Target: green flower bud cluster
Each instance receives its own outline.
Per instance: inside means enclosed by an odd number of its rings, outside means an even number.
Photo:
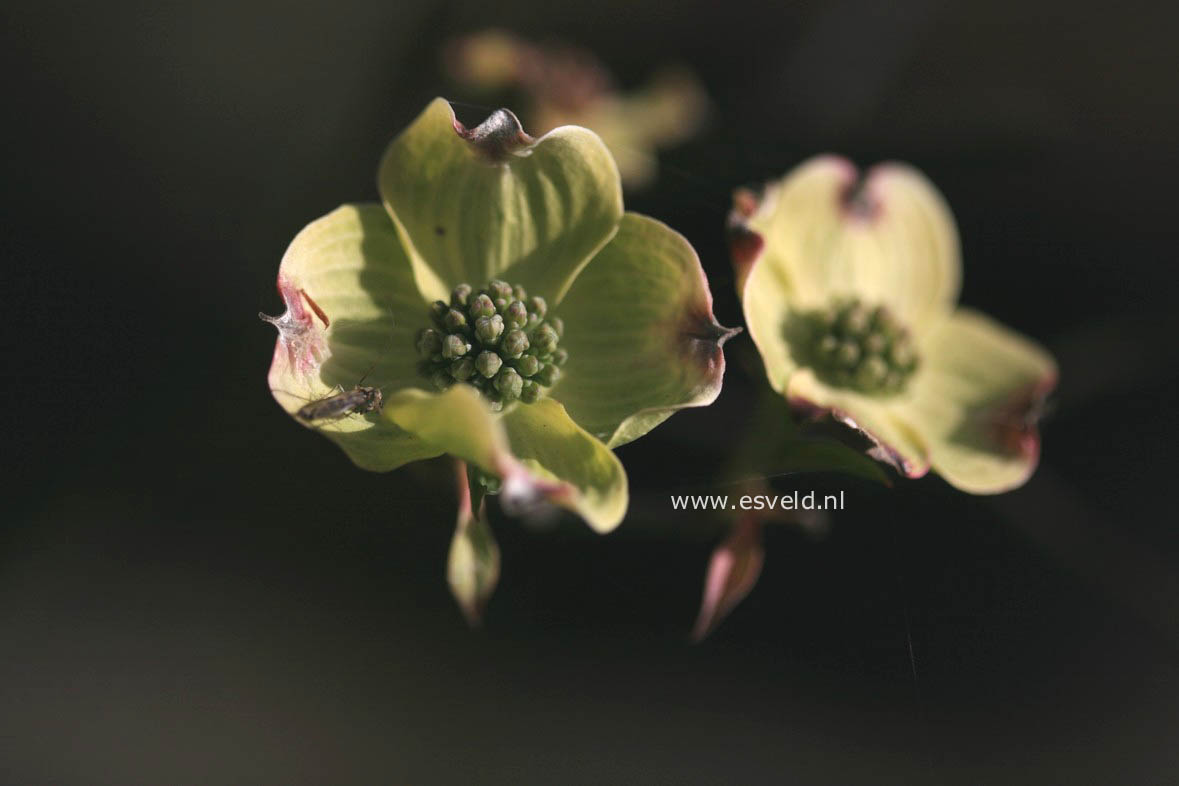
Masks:
[[[869,307],[856,298],[838,298],[827,309],[812,314],[811,364],[819,377],[829,384],[854,389],[870,394],[892,394],[902,391],[919,363],[915,345],[907,329],[883,306]]]
[[[429,306],[432,326],[417,332],[416,347],[421,358],[420,371],[436,389],[443,390],[458,382],[474,386],[498,409],[513,401],[532,403],[539,399],[543,388],[552,387],[569,355],[558,345],[564,329],[560,318],[548,316],[547,302],[540,296],[529,297],[523,287],[492,279],[484,288],[477,290],[465,283],[454,288],[449,303],[439,300]]]

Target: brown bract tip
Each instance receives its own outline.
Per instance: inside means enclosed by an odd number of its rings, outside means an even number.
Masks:
[[[758,233],[743,225],[731,225],[728,231],[728,240],[731,259],[734,270],[735,283],[739,292],[743,291],[745,281],[753,265],[759,257],[764,249],[765,243],[764,238]]]
[[[287,309],[278,318],[259,312],[259,317],[279,330],[272,365],[272,371],[286,368],[306,376],[313,374],[325,360],[328,353],[323,329],[316,324],[314,317],[318,316],[325,326],[329,323],[327,316],[313,299],[302,289],[280,274],[278,281],[278,290]],[[304,308],[304,299],[310,309]]]
[[[750,271],[764,249],[765,241],[761,234],[750,228],[747,222],[757,211],[761,204],[762,198],[758,192],[747,188],[738,188],[733,193],[733,206],[727,218],[726,230],[732,264],[734,269],[735,282],[738,293],[743,291],[745,281]]]
[[[718,383],[724,369],[724,356],[722,348],[726,341],[740,332],[742,328],[727,328],[718,323],[709,307],[702,311],[693,309],[685,312],[683,321],[678,332],[679,340],[679,348],[685,361],[704,369],[707,376]]]
[[[499,162],[504,160],[509,156],[533,144],[535,140],[524,131],[520,122],[514,113],[507,109],[498,109],[475,128],[468,128],[455,118],[453,127],[457,133],[474,147],[480,155],[492,161]]]
[[[734,190],[732,195],[733,206],[729,221],[731,223],[752,217],[761,203],[761,195],[753,189],[741,187]]]
[[[844,216],[850,221],[865,223],[872,223],[880,219],[884,212],[884,200],[881,192],[883,179],[896,168],[893,164],[878,164],[863,172],[848,160],[834,157],[843,169],[845,184],[839,193],[840,207]]]
[[[725,342],[742,331],[741,327],[728,328],[721,325],[710,313],[708,319],[700,321],[684,334],[690,338],[714,343],[717,348],[723,347]]]
[[[1056,383],[1056,379],[1053,375],[1018,392],[993,410],[990,417],[991,437],[1006,452],[1036,461],[1039,455],[1040,445],[1039,424],[1050,408],[1048,398]]]

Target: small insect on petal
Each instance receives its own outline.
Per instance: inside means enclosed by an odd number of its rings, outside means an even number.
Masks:
[[[338,418],[352,413],[363,414],[380,411],[383,405],[383,395],[377,387],[358,386],[352,389],[308,404],[297,411],[296,417],[307,422],[319,420]]]

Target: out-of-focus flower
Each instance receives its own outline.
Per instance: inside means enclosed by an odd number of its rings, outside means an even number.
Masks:
[[[932,184],[913,168],[899,164],[877,165],[860,178],[852,163],[827,155],[806,162],[759,195],[738,191],[730,220],[733,260],[747,325],[763,360],[769,383],[798,410],[830,414],[865,433],[876,444],[872,454],[913,478],[932,469],[957,488],[974,493],[997,493],[1022,485],[1033,472],[1039,456],[1038,412],[1058,379],[1054,359],[1038,345],[980,313],[956,306],[961,272],[959,241],[950,210]]]
[[[695,252],[683,237],[656,220],[623,211],[617,169],[601,139],[583,127],[561,127],[536,140],[525,134],[514,115],[502,109],[474,129],[459,125],[447,101],[437,99],[391,143],[381,163],[378,180],[383,204],[346,205],[313,222],[297,235],[282,260],[277,284],[288,310],[280,317],[264,317],[280,330],[268,379],[275,400],[300,423],[329,437],[365,470],[384,471],[447,452],[468,464],[481,488],[501,493],[506,509],[522,510],[541,500],[566,507],[602,533],[618,525],[627,509],[627,475],[611,449],[640,437],[679,409],[710,404],[719,393],[725,365],[721,345],[732,332],[715,321],[710,291]],[[462,557],[490,553],[478,504],[460,518],[450,582],[477,589],[494,583],[486,564]],[[456,579],[455,564],[479,567],[483,573]]]
[[[533,44],[504,31],[490,30],[457,38],[444,49],[444,64],[453,79],[463,87],[485,94],[514,90],[522,94],[523,115],[528,125],[542,131],[566,124],[582,125],[598,133],[616,158],[624,186],[638,189],[653,181],[657,173],[656,150],[684,142],[700,130],[708,110],[708,100],[698,80],[685,68],[669,68],[657,72],[647,84],[632,93],[619,93],[608,70],[590,52],[572,47]]]

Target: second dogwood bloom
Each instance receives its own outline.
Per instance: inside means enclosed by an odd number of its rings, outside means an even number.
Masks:
[[[1055,360],[1037,344],[976,311],[957,306],[961,275],[960,247],[954,220],[942,196],[922,174],[904,164],[880,164],[861,177],[852,164],[839,157],[825,156],[807,161],[760,195],[739,191],[731,221],[734,263],[748,328],[761,355],[770,384],[797,409],[829,413],[866,433],[876,444],[874,454],[914,478],[932,469],[956,487],[974,493],[997,493],[1021,485],[1034,471],[1040,450],[1036,422],[1041,401],[1057,382]]]

